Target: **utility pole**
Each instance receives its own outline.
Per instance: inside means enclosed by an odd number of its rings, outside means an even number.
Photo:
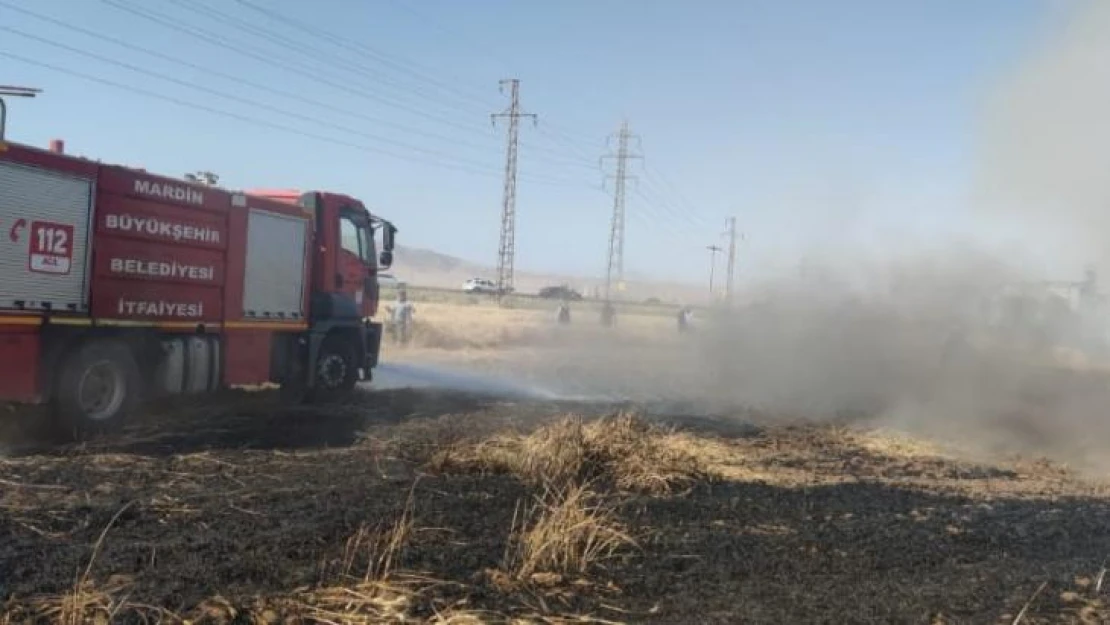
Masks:
[[[497,268],[498,276],[496,297],[500,303],[504,295],[513,288],[513,280],[515,245],[515,208],[518,150],[519,122],[520,117],[531,117],[534,123],[538,123],[536,115],[521,112],[519,98],[519,79],[504,79],[499,83],[502,94],[507,83],[510,87],[511,102],[509,108],[501,113],[491,114],[491,123],[496,124],[497,118],[504,117],[509,119],[507,135],[507,149]]]
[[[715,245],[710,245],[706,247],[710,253],[709,289],[711,299],[714,294],[714,284],[715,264],[716,254],[722,251],[722,247]]]
[[[733,296],[734,282],[734,270],[736,255],[736,240],[737,236],[736,227],[736,217],[730,217],[726,219],[726,231],[725,233],[729,240],[728,249],[728,259],[725,296],[726,302],[731,304]]]
[[[43,91],[41,89],[7,85],[0,85],[0,141],[4,140],[6,127],[7,106],[4,100],[5,97],[15,97],[34,98]]]
[[[618,288],[623,288],[623,259],[625,228],[625,200],[626,184],[629,179],[635,180],[635,176],[629,176],[627,172],[627,160],[643,157],[630,151],[629,143],[632,138],[640,139],[630,133],[627,121],[623,121],[617,134],[618,146],[616,154],[608,154],[601,157],[602,162],[608,158],[615,158],[617,162],[615,175],[611,176],[615,179],[614,200],[611,220],[604,297],[606,304],[610,303],[613,280],[617,280]]]

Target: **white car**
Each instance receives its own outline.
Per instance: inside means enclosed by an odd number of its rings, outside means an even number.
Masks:
[[[465,282],[462,288],[463,291],[469,293],[497,293],[497,286],[495,282],[491,280],[483,278],[471,278]]]

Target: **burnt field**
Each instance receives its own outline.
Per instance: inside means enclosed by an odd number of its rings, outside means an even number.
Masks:
[[[1051,462],[1016,459],[977,464],[947,454],[929,444],[859,426],[785,422],[752,413],[725,418],[638,417],[634,408],[608,405],[502,401],[467,395],[399,390],[365,394],[345,404],[284,409],[267,393],[244,394],[162,411],[114,437],[91,444],[47,450],[25,449],[0,460],[0,622],[329,623],[393,622],[876,623],[1107,623],[1105,565],[1110,549],[1110,490]]]

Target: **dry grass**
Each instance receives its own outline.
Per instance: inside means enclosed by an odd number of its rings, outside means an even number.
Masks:
[[[1104,567],[1096,579],[1081,576],[1074,578],[1071,584],[1064,584],[1046,581],[1041,583],[1024,602],[1016,613],[1004,613],[999,616],[1000,621],[1012,625],[1041,625],[1053,623],[1076,623],[1084,625],[1092,625],[1110,622],[1110,610],[1100,595],[1102,590],[1101,580],[1107,571]]]
[[[405,290],[412,301],[420,303],[448,304],[458,306],[478,307],[495,305],[494,299],[488,295],[475,295],[456,291],[431,288],[409,284]],[[652,315],[666,317],[671,317],[682,303],[692,304],[695,302],[684,302],[666,297],[659,303],[648,303],[638,299],[634,294],[626,293],[624,298],[614,302],[619,314]],[[551,310],[557,301],[526,295],[523,296],[509,296],[504,302],[505,307],[516,309]],[[598,313],[602,301],[589,299],[575,302],[577,307],[592,314]],[[382,296],[384,303],[396,299],[397,288],[387,285],[382,288]]]
[[[86,623],[110,623],[123,614],[142,614],[158,622],[161,610],[130,604],[126,599],[130,581],[124,578],[113,578],[100,587],[89,580],[79,584],[64,594],[43,595],[24,599],[0,607],[0,625],[14,625],[18,623],[56,623],[68,625],[76,625]]]
[[[425,576],[401,572],[397,569],[414,534],[415,528],[414,512],[416,483],[414,482],[396,519],[391,523],[363,524],[346,541],[340,566],[341,572],[337,581],[319,588],[298,592],[286,601],[286,611],[301,615],[315,622],[353,624],[391,622],[420,622],[410,616],[414,607],[426,601],[422,593],[440,582]]]
[[[499,435],[477,443],[448,447],[433,456],[428,468],[442,472],[459,471],[474,471],[482,473],[511,473],[534,485],[582,483],[595,480],[611,484],[620,490],[660,495],[676,493],[712,476],[694,454],[688,438],[642,420],[631,414],[622,414],[588,422],[578,417],[566,417],[526,435]]]
[[[298,589],[289,594],[257,599],[255,606],[239,607],[219,596],[207,599],[183,615],[128,601],[131,579],[114,575],[103,587],[95,584],[90,574],[108,531],[127,506],[120,510],[100,535],[88,564],[72,590],[64,595],[45,595],[31,598],[0,608],[0,625],[30,622],[49,622],[69,625],[111,623],[120,620],[160,623],[223,623],[244,622],[259,623],[304,622],[363,624],[388,622],[405,623],[429,622],[409,615],[416,605],[425,601],[421,594],[440,582],[424,576],[398,572],[396,568],[414,533],[415,482],[397,518],[392,523],[362,524],[346,541],[339,564],[339,573],[334,582],[311,589]]]
[[[170,623],[177,625],[247,623],[261,625],[284,623],[315,623],[355,625],[386,623],[442,625],[477,625],[489,623],[611,623],[587,616],[560,616],[556,614],[528,614],[524,605],[517,616],[486,610],[468,609],[466,600],[443,601],[437,591],[451,586],[465,594],[466,584],[447,582],[398,568],[416,530],[414,515],[416,483],[392,523],[362,524],[344,543],[336,574],[330,583],[235,602],[217,594],[181,613],[130,601],[133,580],[126,576],[111,576],[104,585],[96,585],[89,572],[118,513],[100,535],[86,569],[70,593],[27,597],[0,606],[0,625],[47,622],[71,625],[90,623],[99,625],[117,622]],[[505,561],[515,580],[534,581],[544,573],[583,573],[633,541],[620,530],[612,507],[604,504],[584,486],[546,490],[531,507],[516,517],[506,536]]]
[[[0,529],[7,547],[0,564],[10,596],[0,598],[0,625],[20,623],[496,623],[647,622],[831,622],[848,620],[1019,623],[1110,622],[1105,601],[1106,574],[1091,554],[1110,553],[1105,527],[1106,494],[1048,469],[981,472],[968,463],[936,456],[938,449],[892,432],[799,423],[737,428],[725,422],[708,424],[703,435],[676,433],[627,414],[568,417],[565,404],[464,403],[446,393],[380,392],[359,404],[336,406],[344,427],[358,428],[362,441],[334,447],[330,433],[315,448],[223,449],[211,441],[255,441],[282,431],[272,444],[303,443],[310,415],[301,408],[286,408],[280,419],[206,411],[200,424],[212,432],[197,450],[161,457],[118,445],[2,460]],[[194,430],[199,423],[172,414],[155,425]],[[731,469],[737,477],[705,489],[691,485]],[[340,428],[321,411],[313,428]],[[601,415],[608,407],[580,405],[584,415]],[[1071,583],[1065,577],[1078,570],[1091,577]],[[359,411],[383,416],[368,426]],[[532,431],[505,431],[526,422]],[[397,413],[413,417],[398,425]]]
[[[530,507],[515,515],[503,564],[504,569],[517,581],[556,583],[562,582],[561,577],[553,579],[550,575],[583,575],[600,563],[616,554],[621,548],[635,544],[633,539],[622,530],[612,504],[606,502],[585,484],[549,485]]]
[[[6,625],[10,623],[46,621],[66,625],[78,625],[84,623],[112,623],[119,613],[126,610],[160,615],[161,610],[144,606],[133,606],[127,602],[126,591],[131,584],[130,579],[122,576],[111,576],[104,585],[97,584],[92,577],[92,572],[98,556],[111,529],[119,519],[135,502],[131,501],[120,508],[100,532],[84,569],[76,578],[72,589],[64,594],[35,597],[19,605],[7,605],[0,609],[0,625]]]
[[[865,431],[846,429],[841,433],[845,440],[863,449],[892,458],[910,459],[923,458],[947,458],[950,454],[939,443],[906,434],[895,430],[885,428]]]
[[[275,602],[285,618],[295,615],[309,622],[354,624],[391,623],[414,623],[427,621],[412,616],[415,607],[424,601],[421,595],[428,583],[423,579],[414,578],[410,580],[397,580],[390,582],[365,581],[353,584],[331,586],[315,590],[303,591],[284,601]]]
[[[451,446],[434,455],[427,466],[438,472],[463,471],[485,473],[508,473],[542,489],[529,506],[517,506],[501,566],[512,582],[546,586],[563,584],[568,576],[583,576],[627,546],[635,545],[634,539],[621,527],[616,510],[616,498],[595,491],[594,485],[610,486],[620,490],[662,495],[689,487],[697,480],[707,478],[707,471],[685,447],[685,438],[647,423],[630,414],[620,414],[589,422],[577,417],[565,417],[526,435],[498,435],[479,442]]]
[[[445,303],[416,302],[410,347],[451,351],[468,350],[487,350],[542,341],[548,326],[553,325],[551,316],[540,310],[500,308],[489,303],[472,305]]]
[[[109,588],[89,591],[78,613],[59,596],[38,597],[0,608],[0,625],[40,623],[74,623],[103,625],[120,622],[159,625],[225,625],[244,624],[257,625],[300,624],[371,625],[394,623],[401,625],[550,625],[598,623],[610,624],[614,621],[583,615],[564,615],[533,612],[513,615],[486,610],[475,610],[464,607],[439,607],[429,604],[428,589],[432,587],[426,580],[414,579],[387,584],[371,582],[317,589],[300,589],[288,594],[260,597],[241,604],[217,595],[182,613],[128,601],[124,588]]]
[[[529,343],[542,340],[546,326],[551,326],[549,315],[545,316],[543,311],[506,309],[490,305],[466,306],[446,304],[418,303],[413,329],[413,345],[417,347],[448,350],[471,349],[488,349]]]
[[[341,567],[342,577],[355,577],[356,565],[362,564],[361,581],[365,583],[385,583],[389,582],[396,566],[403,555],[403,551],[411,539],[415,528],[414,516],[415,494],[415,482],[398,517],[393,523],[386,526],[379,524],[375,527],[365,523],[347,540],[344,550]]]
[[[618,334],[624,338],[646,340],[675,334],[669,317],[631,312],[621,316],[617,327],[607,330],[599,325],[599,318],[595,311],[572,305],[572,325],[568,328],[558,327],[555,322],[555,301],[546,309],[502,308],[488,302],[470,305],[446,303],[416,302],[411,347],[447,351],[476,350],[491,350],[516,346],[558,344],[570,337],[588,341],[597,336]]]

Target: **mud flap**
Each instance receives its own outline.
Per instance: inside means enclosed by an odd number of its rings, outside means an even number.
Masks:
[[[379,365],[379,358],[383,329],[382,323],[367,321],[364,324],[364,359],[363,366],[361,370],[363,380],[370,380],[372,377],[372,370]]]
[[[323,331],[316,329],[309,332],[307,336],[307,345],[303,347],[307,353],[304,355],[304,371],[305,389],[315,389],[317,368],[315,363],[319,357],[320,349],[327,335],[326,327]]]

